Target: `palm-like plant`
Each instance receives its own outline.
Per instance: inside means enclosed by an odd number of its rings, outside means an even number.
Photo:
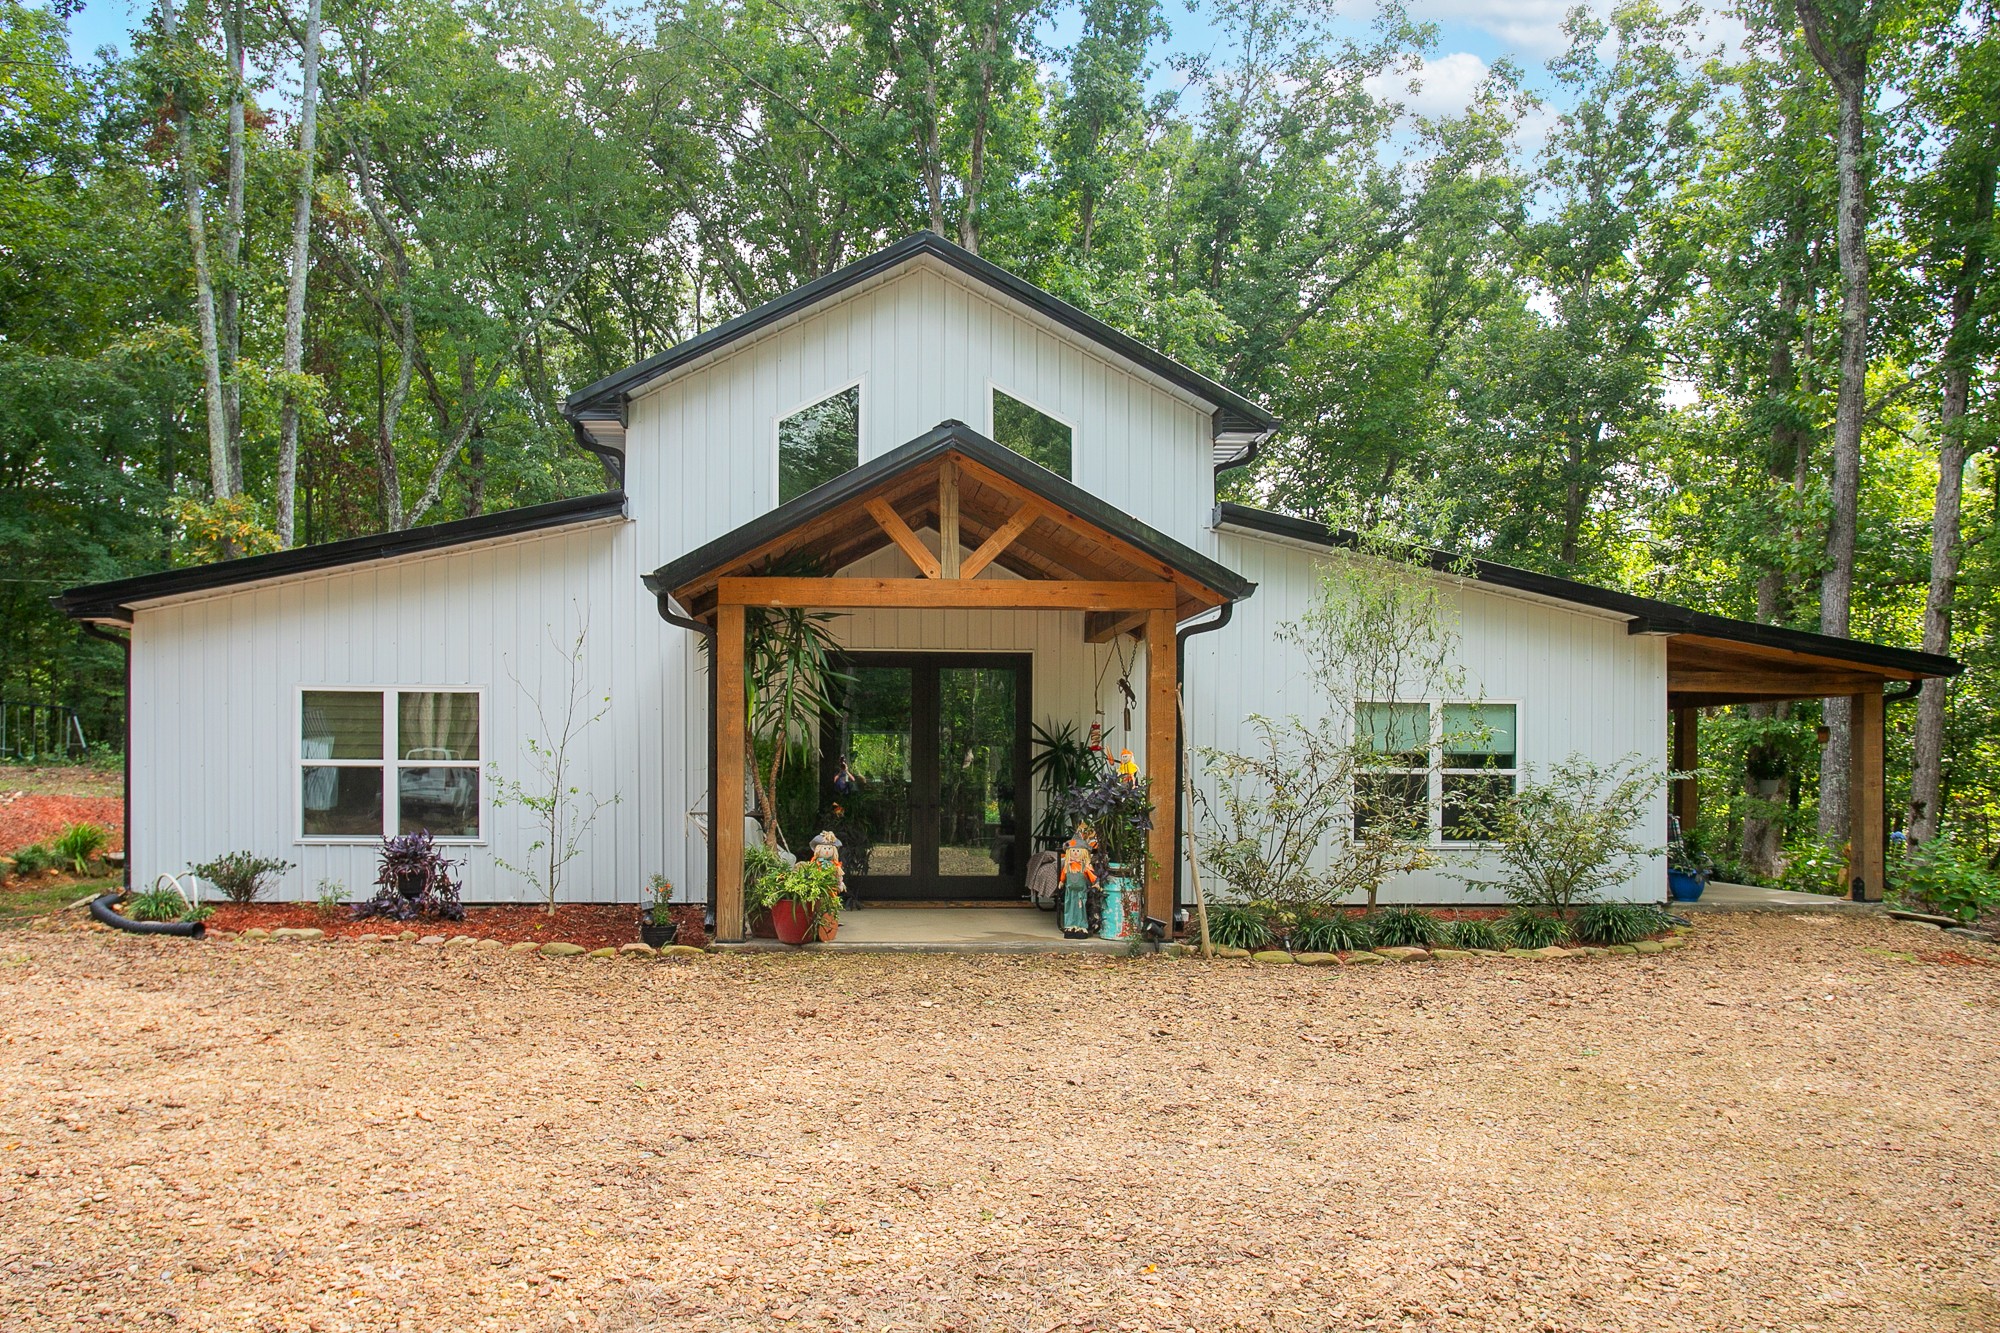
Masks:
[[[809,761],[815,741],[815,723],[832,709],[836,691],[853,679],[838,667],[838,646],[829,630],[834,614],[793,608],[749,608],[745,616],[745,691],[748,720],[746,747],[761,817],[772,845],[785,846],[776,802],[779,780],[789,760]],[[762,572],[766,576],[816,578],[828,573],[817,558],[798,556],[771,561]]]

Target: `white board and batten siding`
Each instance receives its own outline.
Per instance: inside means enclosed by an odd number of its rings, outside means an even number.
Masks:
[[[1072,481],[1192,548],[1205,549],[1213,492],[1210,409],[1096,353],[1091,345],[930,263],[914,263],[881,282],[843,294],[783,325],[737,343],[635,395],[628,410],[627,483],[631,514],[641,527],[645,566],[652,569],[777,507],[777,421],[852,384],[860,384],[860,456],[863,461],[885,454],[951,419],[988,433],[993,386],[1072,425]]]
[[[1517,705],[1519,763],[1538,771],[1575,753],[1606,764],[1634,755],[1653,771],[1664,771],[1667,725],[1664,639],[1628,635],[1624,618],[1463,582],[1452,600],[1468,695]],[[1238,604],[1227,628],[1188,639],[1186,688],[1192,746],[1248,750],[1254,741],[1244,720],[1255,713],[1276,718],[1315,713],[1315,695],[1300,660],[1276,639],[1279,627],[1308,611],[1329,553],[1282,541],[1225,530],[1217,533],[1220,560],[1259,585],[1254,596]],[[1491,859],[1453,850],[1440,866],[1389,881],[1380,897],[1387,902],[1453,903],[1503,901],[1494,891],[1468,889],[1460,875],[1489,880],[1502,877]],[[1662,897],[1665,871],[1657,858],[1640,862],[1626,882],[1622,896],[1650,902]],[[1664,842],[1666,797],[1657,794],[1638,833],[1649,847]]]
[[[497,861],[525,862],[534,833],[526,810],[495,807],[488,765],[528,778],[524,738],[542,735],[532,697],[556,710],[567,686],[569,650],[582,617],[589,618],[585,667],[592,700],[611,699],[612,712],[584,731],[573,753],[579,785],[620,802],[606,809],[569,870],[567,900],[637,902],[648,874],[666,872],[697,898],[702,883],[685,884],[683,823],[706,762],[705,721],[663,701],[661,659],[685,652],[688,635],[661,622],[639,582],[635,525],[615,520],[270,582],[138,609],[133,627],[132,748],[135,883],[240,849],[295,863],[268,896],[310,899],[322,878],[339,882],[356,902],[372,893],[378,839],[333,842],[300,837],[300,690],[318,688],[432,687],[480,691],[485,752],[481,763],[482,839],[448,849],[462,866],[467,901],[529,901],[533,890]]]

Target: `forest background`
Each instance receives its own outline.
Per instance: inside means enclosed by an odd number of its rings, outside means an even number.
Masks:
[[[0,4],[0,697],[75,706],[94,738],[120,734],[122,659],[48,607],[61,587],[211,558],[424,524],[598,489],[603,479],[555,410],[563,394],[921,227],[940,232],[1268,405],[1287,423],[1253,468],[1224,478],[1236,498],[1746,618],[1958,654],[1968,673],[1890,710],[1894,822],[2000,853],[2000,693],[1991,671],[2000,568],[1995,542],[1996,164],[2000,164],[2000,45],[1992,0],[1748,0],[1735,7],[1558,9],[1545,1],[1356,12],[1292,0],[733,0],[610,6],[579,0],[159,0],[111,44],[77,55],[74,0]],[[1712,710],[1702,721],[1704,809],[1726,872],[1753,878],[1812,862],[1845,808],[1845,719],[1839,703]],[[1527,55],[1441,52],[1471,14]]]

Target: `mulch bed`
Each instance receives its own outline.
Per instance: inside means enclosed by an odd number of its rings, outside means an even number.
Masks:
[[[88,797],[0,791],[0,854],[7,854],[20,847],[52,840],[70,825],[85,822],[101,825],[110,831],[111,839],[106,850],[122,849],[123,804],[120,797]]]
[[[619,946],[640,939],[638,908],[632,904],[559,904],[552,916],[545,907],[533,905],[468,906],[465,919],[458,922],[422,919],[403,922],[377,917],[355,919],[349,907],[323,914],[315,904],[292,902],[238,904],[220,902],[208,922],[210,929],[237,932],[252,928],[275,929],[284,927],[321,929],[330,938],[352,938],[367,934],[396,934],[412,929],[423,935],[468,936],[511,943],[529,941],[574,943],[590,949]],[[701,906],[683,904],[675,909],[682,943],[703,944]]]

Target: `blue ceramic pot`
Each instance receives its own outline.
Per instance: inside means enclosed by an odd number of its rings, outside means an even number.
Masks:
[[[1694,874],[1670,869],[1668,873],[1670,896],[1673,901],[1682,902],[1693,902],[1699,900],[1705,888],[1705,878]]]

